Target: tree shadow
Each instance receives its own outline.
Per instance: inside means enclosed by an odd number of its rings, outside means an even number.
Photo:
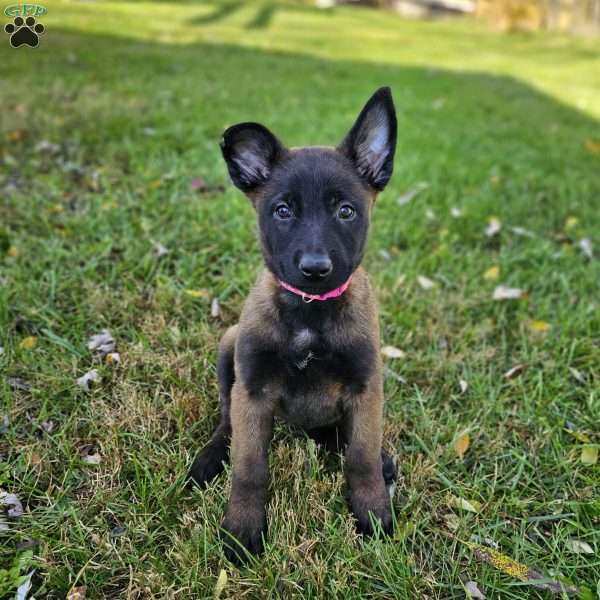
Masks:
[[[243,2],[238,0],[232,1],[227,1],[214,2],[214,11],[206,15],[197,16],[190,20],[190,23],[197,25],[207,25],[216,23],[222,21],[236,12],[243,6]]]

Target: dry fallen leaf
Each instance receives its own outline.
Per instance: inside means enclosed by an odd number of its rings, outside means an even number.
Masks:
[[[585,141],[585,146],[588,151],[593,154],[600,154],[600,142],[590,139],[589,139]]]
[[[493,299],[501,301],[506,300],[520,299],[524,297],[525,293],[521,288],[513,288],[502,285],[496,287],[493,293]]]
[[[97,357],[102,358],[108,354],[114,352],[116,348],[116,344],[114,338],[108,330],[103,330],[99,333],[91,336],[87,344],[88,349],[94,353]]]
[[[169,251],[163,244],[159,242],[153,241],[154,254],[157,258],[161,258],[169,253]]]
[[[567,539],[565,544],[567,549],[572,553],[583,554],[594,554],[594,550],[589,543],[581,540],[575,539]]]
[[[19,251],[17,247],[13,245],[12,245],[8,248],[7,253],[7,255],[12,258],[15,258],[19,256]]]
[[[427,188],[429,184],[425,182],[420,182],[415,185],[415,187],[409,190],[400,196],[397,201],[400,206],[403,206],[409,203],[418,193]]]
[[[183,291],[185,292],[185,294],[193,298],[208,298],[210,295],[207,289],[187,289]]]
[[[459,516],[454,513],[447,513],[443,515],[443,517],[445,522],[448,529],[452,531],[456,531],[460,528],[461,520]]]
[[[556,594],[571,593],[577,593],[577,588],[557,581],[550,580],[542,574],[530,568],[526,565],[518,562],[492,548],[489,548],[468,542],[463,542],[473,550],[475,558],[483,562],[490,564],[499,570],[510,576],[518,579],[534,587],[546,590]]]
[[[573,377],[580,383],[584,384],[586,383],[586,379],[584,375],[578,370],[572,367],[569,367],[569,370]]]
[[[494,280],[498,279],[500,271],[499,267],[495,265],[489,268],[484,272],[483,277],[484,279],[489,280]]]
[[[522,374],[524,370],[526,365],[524,364],[517,364],[504,373],[503,377],[506,379],[512,379]]]
[[[528,322],[528,326],[531,331],[538,333],[543,333],[548,332],[551,328],[550,324],[542,320],[532,320]]]
[[[570,231],[574,229],[579,224],[579,220],[577,217],[571,216],[566,219],[564,227],[565,232],[566,231]]]
[[[96,369],[92,369],[76,380],[76,384],[86,391],[89,391],[91,384],[100,380],[100,375]]]
[[[579,241],[579,247],[581,251],[587,258],[592,259],[593,257],[593,246],[591,240],[588,238],[584,238]]]
[[[455,440],[453,446],[454,450],[458,457],[462,460],[470,445],[470,436],[468,432],[464,432]]]
[[[84,446],[80,452],[81,458],[84,463],[92,465],[97,465],[102,462],[102,458],[98,451],[92,447],[88,446]]]
[[[595,465],[598,460],[598,446],[586,446],[582,448],[581,455],[581,461],[584,465],[591,466]]]
[[[27,574],[22,582],[18,587],[14,600],[27,600],[27,597],[32,585],[31,580],[36,570],[32,570]]]
[[[484,594],[479,588],[476,582],[472,581],[469,581],[464,584],[464,586],[469,598],[471,598],[474,600],[484,600],[487,598]]]
[[[387,345],[381,348],[381,353],[388,358],[395,359],[400,359],[405,357],[405,352],[398,348],[390,345]]]
[[[467,500],[461,497],[451,496],[450,501],[450,505],[456,508],[470,512],[475,513],[479,513],[481,509],[481,505],[479,502],[472,500]]]
[[[106,362],[110,364],[118,364],[121,362],[121,358],[119,353],[117,352],[111,352],[106,355]]]
[[[8,377],[6,381],[11,388],[16,390],[25,391],[29,391],[31,388],[31,384],[25,380],[19,377]]]
[[[19,347],[24,350],[30,350],[34,348],[37,344],[37,337],[35,336],[30,336],[26,337],[20,342]]]
[[[461,393],[462,394],[463,394],[467,391],[468,387],[468,383],[466,380],[462,379],[460,379],[459,382],[459,386]]]
[[[69,591],[66,597],[66,600],[85,600],[86,596],[86,586],[80,586],[76,587],[72,587]]]
[[[422,275],[418,275],[417,277],[417,281],[420,287],[424,290],[429,290],[435,287],[436,283],[432,280],[427,277]]]
[[[514,227],[510,227],[511,232],[518,236],[519,236],[532,238],[536,236],[530,231],[522,227],[516,226],[512,226]]]
[[[496,236],[500,232],[502,225],[500,220],[496,217],[489,217],[488,224],[484,231],[486,236],[490,238]]]
[[[213,596],[214,600],[219,600],[220,597],[227,583],[228,579],[227,573],[225,569],[221,569],[216,583],[215,585],[214,592]]]
[[[7,511],[8,516],[12,518],[17,518],[23,516],[24,510],[21,502],[17,495],[13,493],[8,493],[0,490],[0,505],[9,507]]]
[[[219,318],[221,313],[220,308],[219,300],[216,297],[212,299],[211,306],[211,317],[214,318]]]

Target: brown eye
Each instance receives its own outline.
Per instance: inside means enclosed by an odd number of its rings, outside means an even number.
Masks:
[[[345,204],[340,207],[338,211],[338,217],[343,220],[348,220],[353,219],[356,213],[355,210],[352,206]]]
[[[279,204],[275,209],[274,213],[278,218],[283,220],[288,219],[292,217],[292,212],[290,208],[286,205],[284,204]]]

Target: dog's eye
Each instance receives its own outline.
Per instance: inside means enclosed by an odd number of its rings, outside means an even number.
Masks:
[[[292,212],[291,210],[287,205],[283,204],[279,204],[275,209],[274,214],[280,219],[288,219],[292,217]]]
[[[355,217],[356,211],[352,206],[345,204],[340,207],[338,211],[338,217],[343,220],[349,220]]]

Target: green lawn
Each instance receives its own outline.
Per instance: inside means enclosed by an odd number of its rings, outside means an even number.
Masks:
[[[4,37],[0,56],[0,490],[19,495],[25,510],[20,518],[0,517],[0,598],[14,598],[18,569],[8,572],[20,556],[20,575],[31,572],[35,598],[64,598],[72,586],[87,586],[87,598],[211,598],[221,569],[229,576],[220,598],[466,598],[463,582],[475,581],[488,598],[545,598],[551,596],[484,562],[472,543],[497,544],[499,551],[547,576],[577,586],[583,599],[600,595],[600,464],[591,465],[600,438],[600,41],[547,35],[494,33],[475,22],[408,22],[386,13],[356,8],[317,10],[306,5],[260,2],[51,2],[40,48],[12,50]],[[387,359],[386,446],[397,454],[402,477],[395,496],[396,535],[385,542],[357,538],[346,507],[340,463],[281,426],[273,446],[269,534],[265,556],[239,572],[225,561],[217,535],[230,480],[224,475],[206,491],[186,491],[182,485],[192,455],[207,439],[217,413],[215,350],[220,334],[235,320],[260,264],[251,205],[228,182],[217,144],[223,128],[240,120],[261,120],[290,145],[338,142],[370,94],[380,85],[391,85],[399,114],[399,138],[394,179],[377,202],[367,262],[380,299],[383,342],[403,349],[405,358]],[[90,335],[109,328],[116,341],[121,363],[96,362],[86,345]],[[519,300],[492,300],[498,285],[521,288],[527,293]],[[94,367],[102,379],[87,393],[75,381]],[[453,444],[467,431],[471,443],[461,461]],[[501,232],[490,238],[483,232],[492,216],[501,221]],[[589,239],[595,256],[588,259],[579,242]],[[220,316],[210,316],[213,297],[220,301]],[[511,379],[503,375],[517,364],[525,367]],[[397,201],[420,186],[420,191],[409,203]],[[418,284],[419,275],[435,283],[429,290]],[[197,177],[214,189],[203,193]]]

